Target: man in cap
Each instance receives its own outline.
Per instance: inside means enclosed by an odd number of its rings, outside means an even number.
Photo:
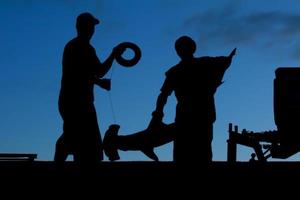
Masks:
[[[99,20],[95,18],[92,14],[86,12],[79,15],[76,22],[77,36],[66,44],[63,55],[62,64],[62,72],[61,87],[59,97],[59,111],[63,121],[63,132],[56,143],[56,150],[54,160],[57,164],[62,164],[66,159],[69,154],[73,154],[75,163],[76,162],[87,164],[95,164],[103,159],[102,141],[98,125],[96,111],[94,105],[94,96],[93,92],[94,84],[99,84],[99,80],[108,72],[112,65],[114,59],[116,55],[122,53],[117,46],[115,47],[109,57],[104,62],[100,62],[93,47],[90,42],[95,30],[95,25],[99,24]]]
[[[166,72],[166,78],[162,87],[161,92],[157,99],[156,108],[152,115],[153,117],[150,123],[149,128],[159,127],[164,116],[163,109],[167,101],[168,96],[174,91],[177,101],[175,123],[176,130],[174,142],[173,160],[181,166],[182,164],[193,163],[190,167],[195,167],[198,163],[209,164],[212,160],[212,153],[211,144],[213,136],[213,124],[216,119],[216,115],[214,99],[214,95],[217,89],[222,83],[222,79],[225,72],[230,65],[236,50],[234,49],[229,56],[215,57],[203,57],[195,58],[194,54],[196,50],[196,43],[189,36],[182,36],[176,40],[175,47],[177,53],[181,61]]]

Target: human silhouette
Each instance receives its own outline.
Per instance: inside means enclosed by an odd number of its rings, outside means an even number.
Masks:
[[[223,76],[226,70],[231,64],[232,58],[235,54],[235,48],[228,57],[203,57],[195,58],[194,54],[196,50],[196,44],[193,39],[187,36],[183,36],[175,41],[175,48],[177,53],[181,60],[179,63],[172,67],[165,73],[166,77],[159,94],[156,104],[156,108],[153,112],[151,121],[148,127],[157,127],[161,126],[162,120],[164,115],[163,110],[169,96],[174,91],[177,101],[175,122],[176,130],[174,141],[173,159],[176,163],[180,164],[193,162],[196,163],[210,164],[212,160],[212,152],[211,145],[213,137],[213,124],[216,119],[216,113],[214,99],[214,95],[217,89],[222,83]]]
[[[112,52],[104,62],[100,62],[93,47],[90,42],[95,30],[95,26],[100,22],[91,14],[86,12],[78,15],[76,22],[77,36],[66,44],[63,54],[62,65],[62,72],[61,87],[59,97],[59,111],[63,121],[63,132],[56,142],[56,149],[54,159],[56,163],[60,164],[64,162],[69,154],[73,154],[75,162],[87,164],[95,164],[103,159],[103,152],[102,141],[98,125],[96,111],[94,105],[94,93],[93,95],[94,83],[105,89],[110,90],[110,79],[100,79],[109,71],[116,56],[121,54],[122,52],[118,46],[114,48]]]

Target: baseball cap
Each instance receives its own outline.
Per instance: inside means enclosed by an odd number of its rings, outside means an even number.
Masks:
[[[85,25],[88,24],[96,25],[100,23],[101,22],[90,13],[88,12],[83,12],[85,13],[80,13],[82,14],[78,15],[76,22],[76,25],[79,26]]]

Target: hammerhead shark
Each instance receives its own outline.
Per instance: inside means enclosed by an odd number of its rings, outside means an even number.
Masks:
[[[154,148],[168,143],[174,140],[175,132],[175,123],[169,124],[161,123],[160,125],[154,128],[148,127],[147,129],[128,135],[126,134],[118,135],[118,133],[121,125],[115,124],[110,125],[108,129],[105,134],[103,141],[104,152],[111,162],[120,159],[119,153],[118,155],[118,150],[126,151],[131,150],[136,151],[140,151],[142,152],[151,159],[155,161],[159,161],[158,156],[154,153]]]

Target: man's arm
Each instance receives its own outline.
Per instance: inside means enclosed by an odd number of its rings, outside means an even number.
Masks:
[[[148,128],[155,129],[155,128],[159,128],[162,123],[164,115],[163,111],[164,107],[167,102],[168,95],[164,94],[166,93],[161,92],[158,97],[157,100],[156,104],[156,108],[152,113],[152,118],[148,126]]]
[[[164,115],[163,111],[165,104],[166,106],[167,100],[169,95],[163,92],[161,92],[158,97],[156,103],[156,109],[153,111],[152,116],[154,118],[160,121],[162,121]]]
[[[97,62],[96,71],[96,75],[98,78],[102,78],[108,72],[111,67],[116,56],[122,54],[124,50],[124,49],[119,48],[119,46],[115,46],[108,58],[102,63],[99,60],[97,56],[96,57]]]
[[[152,128],[162,123],[162,120],[164,116],[164,112],[163,112],[165,104],[166,105],[168,97],[172,92],[173,91],[170,79],[171,78],[167,77],[161,89],[161,91],[158,97],[157,96],[156,106],[155,110],[152,113],[152,118],[150,122],[149,127],[153,127]]]

